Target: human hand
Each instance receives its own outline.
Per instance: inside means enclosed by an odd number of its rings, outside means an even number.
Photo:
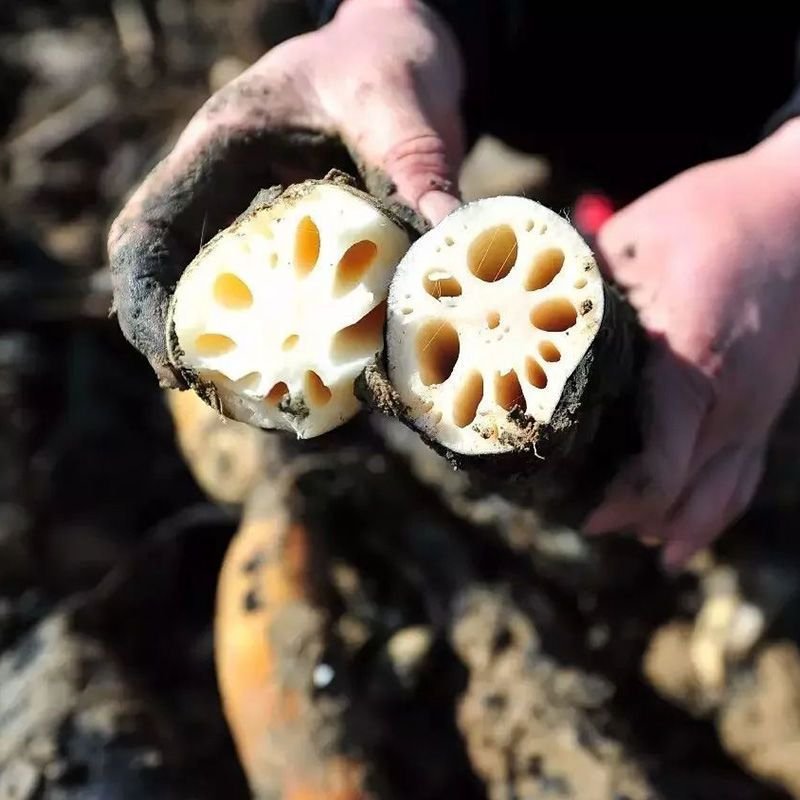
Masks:
[[[654,344],[646,371],[649,407],[643,450],[611,485],[607,498],[585,523],[586,533],[631,530],[644,539],[662,541],[664,565],[675,569],[721,534],[749,505],[761,476],[768,436],[796,384],[800,351],[800,121],[791,122],[748,153],[696,167],[656,189],[613,216],[599,234],[598,247],[609,272],[627,292]]]
[[[192,119],[173,149],[137,189],[111,227],[108,243],[116,314],[125,337],[146,356],[165,387],[182,385],[166,355],[165,322],[169,298],[179,277],[203,243],[242,212],[260,189],[324,175],[342,153],[334,142],[340,138],[363,170],[380,170],[395,187],[396,197],[435,224],[457,205],[455,176],[464,152],[459,108],[463,71],[455,40],[445,24],[422,3],[411,0],[345,0],[331,24],[276,47],[229,85],[214,95]]]

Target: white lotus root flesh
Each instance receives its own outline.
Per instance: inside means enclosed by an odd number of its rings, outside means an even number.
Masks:
[[[303,440],[324,434],[354,417],[361,405],[354,395],[354,380],[382,349],[388,287],[396,265],[409,246],[408,234],[364,195],[331,182],[310,182],[281,195],[276,201],[247,213],[211,241],[186,270],[177,287],[172,306],[171,322],[180,352],[180,363],[194,371],[202,381],[213,383],[228,416],[262,428],[288,430]]]
[[[549,424],[561,398],[566,382],[589,350],[604,316],[604,283],[589,246],[567,220],[535,201],[519,197],[494,197],[464,205],[413,244],[399,265],[390,290],[387,326],[387,375],[408,410],[408,419],[417,430],[456,453],[474,455],[514,452],[519,428],[509,413],[515,409],[536,423]]]

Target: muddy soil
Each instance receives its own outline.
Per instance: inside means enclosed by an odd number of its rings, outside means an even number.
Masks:
[[[715,547],[679,576],[664,575],[652,550],[625,540],[587,542],[570,529],[544,526],[533,511],[479,495],[399,424],[364,419],[305,449],[210,417],[206,408],[162,394],[144,360],[127,345],[107,313],[110,298],[104,246],[108,223],[129,191],[213,89],[272,44],[306,24],[299,3],[243,0],[232,3],[129,0],[34,1],[0,8],[0,799],[289,797],[275,757],[274,720],[257,732],[246,774],[226,717],[215,667],[214,618],[218,576],[245,507],[275,504],[304,530],[309,544],[309,588],[270,647],[299,693],[294,771],[302,777],[335,755],[358,767],[359,796],[509,800],[513,798],[748,800],[800,797],[800,546],[796,534],[800,404],[794,403],[775,437],[770,469],[752,511]],[[520,186],[504,175],[503,191],[536,192],[543,170],[524,169]],[[471,165],[469,194],[478,196],[480,169]],[[241,613],[259,612],[259,603],[245,592]],[[267,502],[264,481],[282,490]]]

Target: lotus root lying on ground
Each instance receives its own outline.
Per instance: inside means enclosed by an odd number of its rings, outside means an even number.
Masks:
[[[315,603],[311,564],[313,543],[303,522],[283,507],[273,485],[257,486],[245,510],[242,525],[228,548],[220,575],[215,616],[215,662],[224,711],[240,759],[255,796],[316,800],[359,800],[367,796],[362,785],[364,765],[338,751],[342,711],[314,692],[324,647],[325,612]]]
[[[382,351],[386,296],[393,271],[410,242],[405,227],[371,197],[338,178],[296,184],[283,192],[261,193],[246,212],[207,244],[185,271],[173,295],[167,332],[172,358],[187,377],[190,385],[230,417],[263,428],[289,430],[302,440],[326,433],[351,419],[361,407],[353,392],[354,379]]]

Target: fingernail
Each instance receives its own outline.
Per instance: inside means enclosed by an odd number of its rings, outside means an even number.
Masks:
[[[434,225],[438,224],[453,211],[460,206],[460,202],[455,197],[442,191],[434,190],[427,193],[421,197],[418,204],[420,212]]]
[[[589,515],[581,527],[585,534],[591,536],[620,530],[631,525],[637,516],[630,504],[621,502],[610,502],[602,505]]]
[[[694,553],[694,549],[686,542],[680,541],[675,541],[667,544],[664,549],[661,556],[661,562],[664,569],[669,575],[674,576],[682,572],[685,568],[688,561]]]
[[[639,539],[644,546],[650,548],[655,548],[661,545],[661,539],[655,536],[649,535],[639,536]]]
[[[640,526],[636,533],[637,540],[647,547],[654,548],[664,546],[666,542],[663,527],[652,521],[648,522]]]

